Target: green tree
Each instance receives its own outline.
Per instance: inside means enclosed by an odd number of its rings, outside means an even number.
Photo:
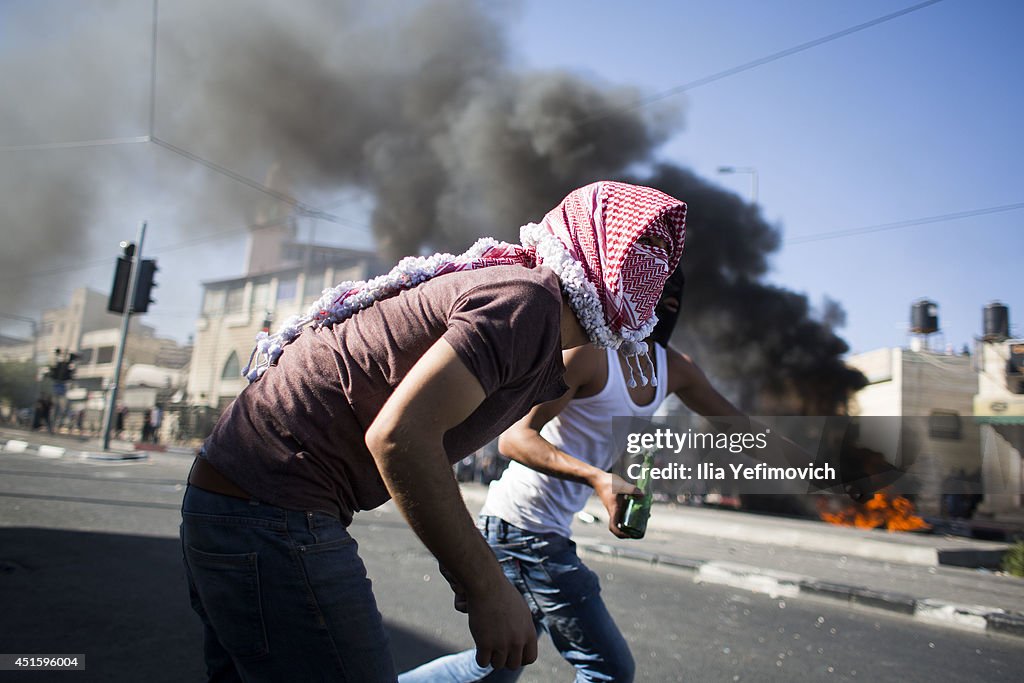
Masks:
[[[0,400],[10,404],[14,407],[28,407],[32,405],[37,397],[36,366],[30,362],[0,362]]]
[[[1003,558],[1002,563],[1002,569],[1013,576],[1024,577],[1024,541],[1019,541],[1011,546]]]

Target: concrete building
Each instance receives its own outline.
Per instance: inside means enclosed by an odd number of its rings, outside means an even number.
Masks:
[[[73,292],[68,306],[43,311],[41,320],[37,327],[35,339],[23,339],[19,342],[4,344],[0,356],[3,360],[31,360],[34,356],[37,363],[42,366],[51,365],[56,350],[77,352],[81,346],[83,335],[97,330],[120,329],[121,316],[107,312],[108,295],[81,286]],[[131,332],[152,335],[154,331],[134,319],[130,328]]]
[[[108,295],[81,286],[73,292],[68,306],[44,311],[39,332],[41,348],[50,354],[56,349],[77,351],[80,347],[83,335],[93,331],[110,329],[119,330],[121,323],[121,316],[107,311]],[[137,318],[132,320],[130,332],[152,336],[154,330],[142,324]]]
[[[241,374],[253,349],[256,335],[263,329],[271,329],[288,317],[304,312],[321,294],[323,290],[345,280],[361,280],[380,274],[382,267],[375,253],[297,242],[294,223],[287,222],[254,231],[250,237],[245,276],[205,282],[201,314],[196,324],[195,344],[188,377],[188,402],[203,414],[199,419],[208,424],[248,384]],[[206,426],[196,425],[196,432],[202,432]]]
[[[941,354],[921,348],[926,335],[938,331],[937,305],[924,299],[912,307],[911,332],[915,333],[916,350],[882,349],[851,357],[847,363],[863,372],[870,383],[854,397],[851,407],[852,414],[901,416],[905,421],[913,416],[926,420],[918,431],[921,466],[914,464],[925,490],[969,495],[978,503],[974,517],[1004,523],[1018,529],[1024,522],[1024,341],[1010,336],[1008,307],[996,301],[984,307],[982,336],[978,337],[973,356]],[[934,508],[935,499],[926,496],[924,500]]]
[[[861,415],[894,416],[921,416],[944,415],[969,416],[973,414],[973,400],[977,379],[970,356],[942,354],[926,350],[916,351],[900,348],[885,348],[852,356],[846,360],[848,365],[862,371],[869,383],[852,398],[851,411]]]
[[[979,344],[977,393],[974,399],[974,412],[981,431],[983,462],[982,478],[985,496],[979,508],[979,513],[996,519],[1024,524],[1024,467],[1021,460],[1024,453],[1024,339],[1004,339],[988,336]]]
[[[121,315],[107,312],[108,295],[81,286],[73,292],[68,306],[43,311],[37,339],[5,346],[2,358],[14,360],[30,360],[34,355],[42,373],[57,360],[67,359],[69,354],[75,354],[73,379],[68,382],[57,382],[45,378],[40,385],[40,391],[54,396],[59,418],[85,409],[83,424],[87,429],[99,430],[106,399],[106,392],[112,383],[117,346],[120,340]],[[153,328],[142,323],[137,316],[131,320],[123,361],[120,401],[136,414],[134,421],[140,421],[144,410],[169,397],[182,383],[182,372],[190,357],[190,348],[171,339],[157,337]],[[155,388],[132,382],[132,367],[139,364],[167,369],[172,382]]]
[[[84,287],[74,290],[69,307],[43,311],[39,345],[48,354],[45,363],[49,363],[57,349],[77,354],[75,384],[90,391],[105,389],[113,378],[113,366],[120,337],[121,315],[107,312],[107,295]],[[170,338],[156,337],[154,328],[143,324],[136,315],[130,322],[124,361],[124,370],[136,363],[162,365],[180,370],[187,362],[190,351]]]
[[[973,416],[978,380],[972,358],[968,355],[951,355],[923,349],[886,348],[851,356],[846,363],[862,372],[868,380],[868,385],[855,394],[850,403],[850,414],[854,416],[882,416],[899,417],[899,421],[867,423],[882,431],[895,430],[888,439],[899,446],[885,455],[891,464],[906,470],[915,480],[919,494],[916,504],[925,514],[939,514],[943,505],[942,495],[952,477],[981,481],[981,436]]]

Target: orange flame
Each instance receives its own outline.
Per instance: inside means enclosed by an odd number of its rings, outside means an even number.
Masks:
[[[913,503],[907,498],[900,496],[890,499],[885,493],[877,492],[870,501],[862,504],[853,503],[838,512],[830,512],[826,498],[818,498],[819,517],[824,521],[832,524],[862,528],[885,528],[889,531],[907,531],[930,528],[923,518],[915,515]]]

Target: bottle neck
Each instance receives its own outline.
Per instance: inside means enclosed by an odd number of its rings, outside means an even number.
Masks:
[[[650,471],[654,464],[654,452],[649,450],[645,452],[641,468],[641,476],[637,481],[636,486],[645,494],[647,493],[650,485]]]

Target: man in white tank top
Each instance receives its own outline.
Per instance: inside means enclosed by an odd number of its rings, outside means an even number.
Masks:
[[[692,410],[705,416],[742,416],[741,412],[713,388],[700,368],[688,357],[665,346],[677,316],[682,286],[681,270],[668,281],[657,313],[661,321],[653,334],[658,385],[630,389],[625,378],[632,373],[618,353],[587,345],[563,352],[568,390],[560,399],[537,406],[499,438],[499,450],[513,460],[500,479],[491,484],[478,524],[510,581],[520,590],[533,614],[538,631],[547,630],[561,655],[577,669],[576,681],[632,681],[635,667],[629,648],[601,598],[598,577],[580,561],[570,537],[572,517],[583,508],[591,493],[596,493],[608,512],[610,532],[623,538],[614,524],[622,493],[634,493],[638,489],[608,471],[619,459],[612,438],[612,416],[651,417],[669,393],[675,394]],[[493,670],[477,666],[474,649],[434,660],[400,676],[400,683],[475,681],[515,681],[521,670]]]

